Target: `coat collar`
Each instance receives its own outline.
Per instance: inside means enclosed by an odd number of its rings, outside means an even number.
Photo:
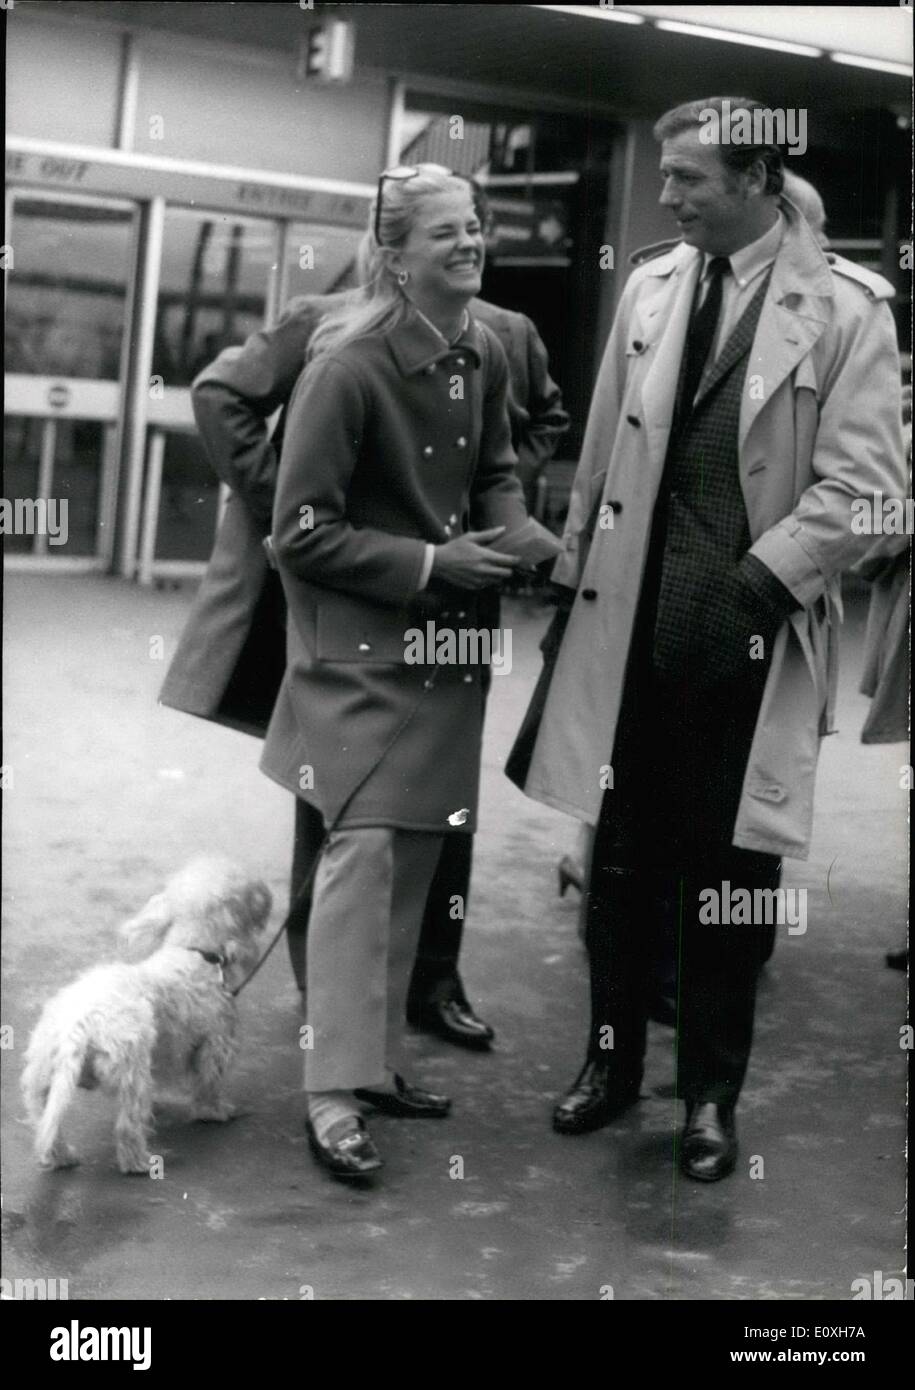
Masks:
[[[744,393],[739,430],[740,447],[759,412],[824,331],[833,311],[834,288],[832,274],[821,247],[796,205],[782,195],[780,205],[786,224],[772,271],[770,285],[751,350],[750,371],[762,374],[766,388],[760,400],[757,393]],[[703,261],[702,253],[682,242],[639,268],[645,287],[639,299],[638,313],[646,341],[657,343],[657,354],[644,379],[641,392],[649,447],[660,467],[667,446],[680,365],[693,297]]]
[[[832,297],[835,293],[826,256],[796,205],[784,195],[780,195],[780,208],[786,224],[775,260],[779,286],[785,294],[796,294],[808,297]],[[668,250],[641,265],[643,277],[646,281],[653,279],[664,281],[696,271],[705,259],[703,253],[680,240]]]
[[[833,314],[835,291],[832,274],[822,249],[799,209],[789,199],[782,197],[781,204],[787,227],[773,269],[769,292],[755,335],[749,372],[761,375],[765,391],[744,394],[739,425],[739,448],[743,447],[747,434],[765,404],[820,338]]]
[[[467,328],[454,345],[449,346],[420,315],[411,308],[405,318],[388,330],[385,335],[399,369],[406,376],[415,375],[453,354],[466,352],[478,367],[482,362],[482,330],[471,314]]]

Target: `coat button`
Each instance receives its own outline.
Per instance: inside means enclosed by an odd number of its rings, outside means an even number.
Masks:
[[[423,455],[428,458],[432,456],[434,451],[432,445],[428,445],[423,448]]]
[[[473,677],[470,673],[463,675],[463,683],[473,683]]]
[[[361,652],[367,652],[371,651],[371,644],[367,642],[363,641],[358,644],[358,650]]]
[[[452,534],[452,528],[448,523],[443,528],[446,535],[450,537]]]
[[[457,361],[457,365],[461,366],[465,366],[465,360],[463,357],[459,357],[455,360]]]
[[[423,687],[425,690],[429,690],[433,687],[433,683],[432,679],[428,679],[423,683]]]
[[[632,344],[632,348],[635,352],[639,353],[644,349],[644,344],[639,340],[634,340]]]
[[[464,610],[460,610],[457,615],[458,619],[461,620],[466,617],[466,613]]]
[[[466,447],[467,441],[464,436],[460,436],[456,441],[457,447],[462,448]]]
[[[434,374],[436,370],[436,366],[434,363],[429,365],[426,369],[426,374]]]
[[[449,518],[449,524],[453,526],[458,523],[458,518],[456,514],[452,514]]]
[[[582,599],[591,601],[597,598],[597,591],[592,588],[582,589],[581,595]]]
[[[626,419],[628,423],[637,428],[641,428],[641,422],[636,416],[632,415],[627,415]]]
[[[620,514],[623,509],[623,505],[619,501],[613,500],[606,503],[614,514]]]

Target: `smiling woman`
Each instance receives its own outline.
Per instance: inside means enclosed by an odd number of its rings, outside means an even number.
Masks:
[[[426,897],[446,836],[475,831],[484,701],[481,661],[462,650],[453,664],[427,652],[422,664],[407,659],[408,634],[434,615],[459,633],[480,630],[477,593],[509,576],[519,554],[532,563],[559,553],[558,541],[527,517],[507,415],[507,364],[499,339],[470,313],[484,259],[482,219],[471,182],[433,164],[391,169],[383,175],[360,257],[364,287],[319,324],[287,412],[271,538],[289,611],[286,671],[265,742],[262,769],[320,814],[328,833],[315,878],[306,960],[309,1045],[304,1051],[309,1141],[318,1160],[338,1177],[366,1177],[382,1165],[358,1113],[360,1101],[401,1116],[445,1116],[451,1102],[408,1085],[401,1076],[401,1025]],[[506,552],[493,548],[504,535]]]
[[[433,163],[398,167],[380,174],[372,216],[372,231],[366,234],[361,251],[363,297],[343,305],[320,325],[311,340],[311,361],[369,332],[389,327],[402,320],[412,305],[430,321],[436,331],[450,341],[462,330],[467,303],[479,291],[485,255],[483,236],[485,197],[474,181]]]

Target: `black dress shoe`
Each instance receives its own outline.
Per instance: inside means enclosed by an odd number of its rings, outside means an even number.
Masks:
[[[437,1035],[454,1044],[476,1050],[489,1050],[495,1036],[494,1030],[475,1014],[469,1003],[454,995],[440,998],[431,998],[408,1013],[408,1020],[415,1028]]]
[[[443,1118],[450,1113],[452,1103],[449,1098],[431,1093],[406,1083],[401,1076],[395,1075],[396,1094],[367,1088],[356,1089],[353,1093],[358,1100],[370,1104],[380,1112],[397,1117],[416,1118]]]
[[[609,1123],[638,1101],[640,1093],[640,1081],[620,1087],[616,1079],[611,1077],[609,1065],[603,1061],[588,1061],[573,1085],[553,1111],[553,1129],[562,1134],[577,1134],[591,1131]]]
[[[323,1141],[319,1139],[310,1118],[306,1118],[306,1131],[312,1151],[319,1162],[336,1177],[363,1179],[369,1177],[383,1167],[383,1162],[361,1118],[354,1115],[352,1122],[342,1120],[333,1126]]]
[[[703,1102],[688,1107],[686,1126],[681,1139],[680,1163],[682,1171],[688,1176],[698,1181],[713,1182],[723,1178],[732,1172],[736,1164],[737,1150],[736,1126],[733,1107],[711,1102]]]

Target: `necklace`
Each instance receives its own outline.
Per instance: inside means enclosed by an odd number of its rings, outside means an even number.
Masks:
[[[454,338],[449,340],[431,320],[419,310],[414,302],[413,307],[415,311],[424,322],[450,347],[455,345],[468,329],[470,320],[469,311],[465,308],[463,312],[460,326],[458,331]]]

